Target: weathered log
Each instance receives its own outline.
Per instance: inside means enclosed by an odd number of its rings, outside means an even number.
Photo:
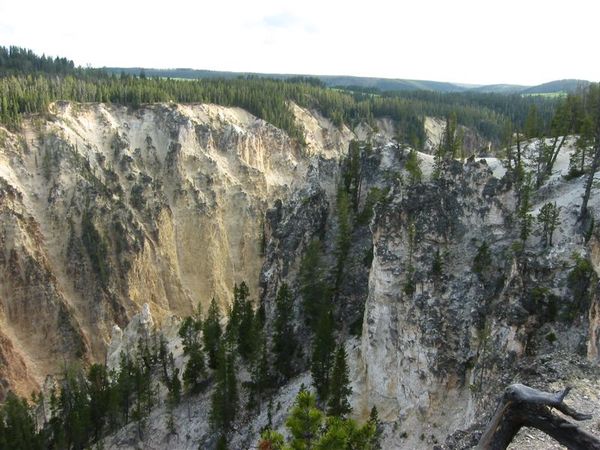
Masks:
[[[578,421],[591,419],[591,415],[579,413],[563,402],[571,388],[567,388],[559,393],[548,393],[520,384],[513,384],[507,388],[495,413],[483,434],[477,447],[478,450],[505,450],[522,427],[532,427],[540,430],[571,450],[600,450],[600,440],[591,434],[565,419],[555,414],[550,410],[553,408]]]

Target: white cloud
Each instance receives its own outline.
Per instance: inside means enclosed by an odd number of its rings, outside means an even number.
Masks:
[[[102,2],[10,0],[0,0],[0,44],[30,47],[37,52],[69,57],[79,64],[160,67],[181,67],[262,72],[357,75],[423,79],[478,83],[510,83],[533,84],[560,78],[600,79],[600,64],[595,56],[597,43],[595,19],[600,8],[588,0],[555,1],[499,0],[440,0],[302,1],[265,0],[245,1],[173,0],[169,2],[108,0]]]

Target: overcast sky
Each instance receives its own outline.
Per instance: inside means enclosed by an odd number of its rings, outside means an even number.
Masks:
[[[170,68],[185,67],[200,69],[286,73],[351,75],[434,80],[481,84],[503,83],[536,84],[556,79],[573,78],[600,80],[599,33],[600,1],[596,0],[472,0],[371,0],[353,1],[305,0],[301,1],[271,0],[152,1],[104,0],[91,2],[84,0],[0,0],[0,45],[18,45],[52,56],[66,56],[79,65]]]

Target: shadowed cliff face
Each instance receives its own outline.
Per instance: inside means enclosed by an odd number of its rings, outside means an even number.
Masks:
[[[564,361],[577,360],[583,374],[598,362],[598,277],[592,273],[574,276],[578,258],[591,261],[597,272],[598,252],[596,232],[586,244],[577,217],[583,180],[564,181],[561,177],[561,167],[535,196],[531,206],[531,214],[536,217],[544,203],[555,202],[560,209],[560,219],[551,248],[542,244],[538,223],[533,222],[533,232],[523,246],[519,236],[519,220],[515,213],[517,195],[510,177],[497,179],[484,161],[469,161],[465,165],[453,161],[446,169],[444,178],[395,191],[391,201],[372,224],[374,253],[360,347],[355,352],[354,410],[364,418],[375,404],[381,418],[389,424],[385,436],[385,448],[428,448],[443,443],[448,434],[484,421],[494,408],[496,396],[511,382],[518,380],[541,386],[557,383],[578,383],[579,374]],[[486,263],[476,262],[484,241],[488,249]],[[595,199],[594,211],[600,210],[600,203]]]
[[[67,362],[77,358],[102,360],[113,324],[123,327],[145,302],[158,322],[166,315],[186,315],[199,302],[206,308],[213,295],[225,307],[234,284],[246,280],[255,296],[258,290],[265,211],[279,198],[285,199],[296,187],[304,184],[308,169],[316,159],[338,159],[354,136],[348,129],[339,130],[317,114],[295,107],[295,112],[307,131],[307,147],[301,148],[282,131],[240,109],[206,105],[153,105],[133,111],[115,106],[56,103],[47,119],[35,118],[26,123],[22,132],[14,134],[0,128],[0,306],[0,356],[8,363],[2,374],[5,386],[14,386],[21,394],[29,394],[42,377],[58,370]]]
[[[393,200],[377,219],[374,229],[374,257],[369,282],[369,293],[365,311],[359,367],[362,379],[357,386],[357,406],[364,415],[376,404],[383,420],[402,423],[402,431],[412,430],[409,438],[413,445],[425,448],[427,444],[418,442],[421,425],[438,423],[439,429],[427,430],[427,437],[434,433],[439,440],[447,433],[473,420],[474,412],[469,386],[473,380],[469,368],[478,351],[477,331],[484,326],[488,296],[483,285],[471,268],[473,256],[482,242],[504,235],[513,193],[503,186],[488,195],[483,194],[494,180],[484,163],[473,162],[462,167],[458,163],[449,168],[447,178],[411,187]],[[438,252],[442,270],[431,270]],[[411,445],[399,439],[400,431],[393,438],[395,445]],[[511,235],[501,236],[509,244]]]

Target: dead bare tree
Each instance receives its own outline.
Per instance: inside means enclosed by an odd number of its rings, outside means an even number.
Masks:
[[[591,415],[579,413],[567,405],[563,401],[571,388],[567,388],[560,393],[548,393],[520,384],[513,384],[506,389],[499,405],[494,415],[483,434],[477,447],[478,450],[505,450],[522,427],[532,427],[540,430],[571,450],[600,450],[600,440],[596,437],[560,416],[552,412],[553,408],[578,421],[591,419]]]

